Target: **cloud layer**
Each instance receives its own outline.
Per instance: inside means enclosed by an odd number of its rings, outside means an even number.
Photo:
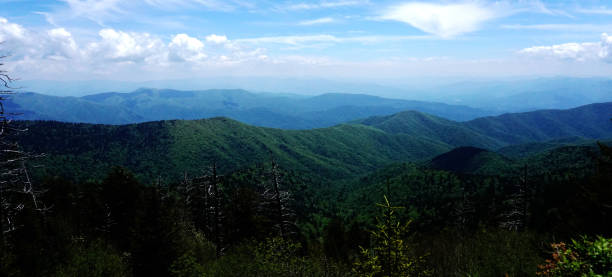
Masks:
[[[581,62],[595,61],[612,62],[612,36],[610,36],[606,33],[602,33],[600,42],[567,43],[548,46],[536,46],[523,49],[518,52],[521,54],[536,57],[554,58],[558,59],[573,60]]]

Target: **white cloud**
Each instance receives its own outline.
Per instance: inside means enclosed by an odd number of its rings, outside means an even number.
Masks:
[[[197,38],[191,37],[186,34],[176,34],[168,46],[169,50],[169,58],[174,61],[196,61],[201,60],[206,58],[207,56],[204,52],[204,44],[199,40]]]
[[[63,28],[57,28],[47,31],[48,41],[47,48],[54,53],[51,55],[55,58],[70,58],[80,55],[78,47],[71,33]]]
[[[518,52],[521,54],[536,57],[554,58],[559,59],[573,60],[581,62],[592,61],[597,61],[612,62],[612,37],[605,33],[602,33],[600,42],[567,43],[549,46],[536,46],[523,49]]]
[[[229,41],[225,35],[220,35],[212,34],[207,36],[205,38],[207,42],[217,44],[223,44]]]
[[[331,23],[335,21],[333,18],[329,17],[323,17],[325,18],[320,18],[311,20],[301,21],[298,25],[306,26],[324,24]]]
[[[101,40],[96,42],[90,43],[87,50],[90,57],[103,57],[112,60],[122,62],[128,62],[151,61],[152,58],[162,53],[164,49],[164,43],[158,38],[146,33],[129,33],[112,29],[103,29],[98,32]]]
[[[488,6],[478,3],[440,4],[436,4],[421,2],[413,2],[392,7],[385,12],[380,18],[386,20],[393,20],[403,22],[423,31],[432,34],[445,38],[451,38],[463,34],[478,30],[484,22],[503,16],[497,7]]]
[[[11,23],[10,24],[6,18],[4,18],[0,17],[0,41],[10,41],[14,39],[19,40],[27,39],[26,38],[26,30],[21,26],[17,24]]]

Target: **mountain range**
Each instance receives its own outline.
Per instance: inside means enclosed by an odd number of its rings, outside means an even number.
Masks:
[[[29,130],[20,135],[20,144],[28,151],[47,154],[41,162],[46,173],[94,178],[103,175],[111,165],[121,165],[131,169],[141,178],[151,180],[160,176],[176,180],[184,173],[197,174],[213,162],[217,163],[222,171],[228,171],[275,159],[285,168],[334,180],[361,175],[394,162],[426,160],[457,147],[470,146],[494,150],[515,144],[544,142],[569,137],[580,137],[584,139],[601,139],[612,138],[611,102],[584,106],[568,110],[547,110],[480,118],[465,122],[457,122],[414,111],[408,111],[386,116],[372,117],[330,127],[310,130],[285,130],[252,126],[233,120],[219,117],[210,119],[157,121],[138,124],[120,125],[79,124],[44,121],[25,121],[18,123]]]
[[[315,96],[308,96],[254,93],[242,90],[181,91],[164,89],[140,89],[130,93],[106,93],[75,97],[63,97],[51,96],[34,93],[21,93],[16,95],[6,104],[23,115],[19,119],[30,120],[52,120],[70,122],[109,124],[126,124],[160,120],[184,119],[188,120],[223,116],[252,125],[288,129],[306,129],[327,127],[348,121],[375,115],[387,115],[406,110],[413,110],[459,121],[468,120],[494,113],[459,105],[450,105],[432,102],[393,99],[357,94],[326,94]]]

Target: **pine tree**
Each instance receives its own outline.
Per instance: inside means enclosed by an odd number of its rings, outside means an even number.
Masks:
[[[371,232],[372,248],[368,249],[361,247],[361,255],[354,265],[353,272],[359,276],[428,276],[430,272],[422,268],[424,257],[415,257],[411,255],[411,247],[406,239],[410,222],[403,224],[397,219],[396,211],[404,207],[392,206],[388,200],[387,196],[384,196],[385,203],[376,205],[381,208],[381,217],[376,218],[378,222],[375,230]]]

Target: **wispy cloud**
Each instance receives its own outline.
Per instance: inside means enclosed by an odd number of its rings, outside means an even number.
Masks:
[[[504,25],[500,26],[504,29],[515,30],[533,30],[552,31],[575,32],[582,32],[589,31],[602,32],[608,30],[612,30],[612,24],[534,24],[530,25],[514,24],[509,25]]]
[[[361,6],[369,4],[369,0],[340,0],[336,1],[324,1],[316,3],[308,3],[306,2],[289,4],[277,6],[277,10],[294,11],[306,10],[323,9],[337,8],[355,6]]]
[[[522,13],[537,13],[555,16],[573,17],[564,10],[556,9],[550,9],[543,3],[539,1],[489,1],[467,0],[459,2],[444,2],[440,3],[420,2],[412,2],[394,5],[386,9],[379,17],[372,18],[378,20],[389,20],[402,22],[410,25],[415,28],[427,33],[433,34],[440,37],[449,39],[482,29],[488,22]]]
[[[234,40],[240,43],[263,44],[283,44],[295,46],[304,45],[310,43],[379,43],[395,41],[417,40],[432,39],[437,39],[433,36],[360,36],[342,37],[326,34],[320,34],[316,35],[290,36],[263,37],[240,39]]]
[[[251,8],[255,6],[253,3],[246,1],[230,0],[226,1],[214,0],[144,0],[144,2],[152,6],[162,9],[172,9],[195,8],[203,8],[208,10],[223,11],[230,11],[234,10],[239,7],[247,7]]]
[[[414,2],[391,7],[379,18],[385,20],[391,20],[403,22],[408,24],[427,33],[433,34],[445,38],[451,38],[460,35],[478,30],[484,22],[503,16],[500,12],[489,6],[478,3],[440,4],[436,4],[421,2]]]
[[[219,0],[132,0],[128,1],[114,0],[58,0],[65,5],[57,7],[52,11],[39,11],[35,13],[43,15],[50,24],[57,25],[57,22],[65,22],[77,18],[84,18],[92,21],[101,26],[106,26],[108,22],[116,22],[124,20],[128,18],[132,19],[137,18],[153,18],[150,11],[161,10],[168,13],[184,11],[186,9],[194,10],[211,11],[231,12],[241,8],[252,9],[256,6],[252,2],[240,0],[229,0],[225,1]]]
[[[329,17],[323,17],[325,18],[320,18],[311,20],[307,20],[299,22],[298,25],[307,26],[314,25],[325,24],[335,22],[335,21],[333,18]]]
[[[119,14],[126,13],[120,7],[121,0],[60,0],[68,5],[68,11],[60,15],[60,17],[70,17],[68,18],[81,17],[86,18],[99,24],[104,26],[104,22],[110,18],[115,18]],[[51,17],[50,21],[55,21],[56,18]]]
[[[575,10],[579,13],[587,14],[606,15],[612,15],[612,9],[610,9],[603,7],[605,8],[582,8]]]

